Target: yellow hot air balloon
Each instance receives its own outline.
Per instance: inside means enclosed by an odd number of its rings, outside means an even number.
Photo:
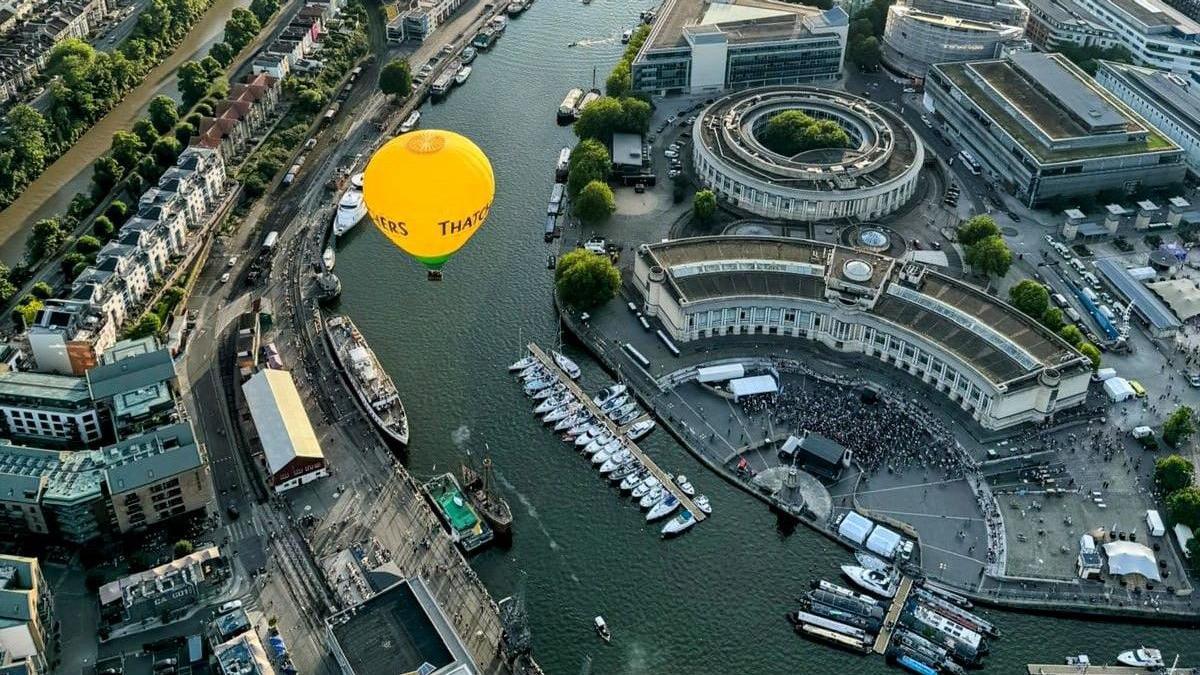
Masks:
[[[470,139],[453,132],[442,130],[419,130],[393,138],[372,156],[365,170],[363,182],[364,199],[371,220],[395,245],[430,269],[430,278],[440,278],[440,267],[483,226],[488,215],[495,191],[494,174],[488,158]]]

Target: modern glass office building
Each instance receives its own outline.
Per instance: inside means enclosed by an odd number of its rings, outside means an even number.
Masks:
[[[711,92],[768,85],[813,83],[836,79],[840,75],[848,28],[848,15],[839,7],[823,11],[810,7],[767,0],[737,0],[728,3],[703,0],[667,0],[632,66],[633,88],[638,91],[658,95]]]

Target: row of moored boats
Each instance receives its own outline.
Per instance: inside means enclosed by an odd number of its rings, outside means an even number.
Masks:
[[[592,407],[581,401],[562,379],[561,374],[575,381],[581,375],[578,365],[560,352],[550,352],[557,368],[550,368],[532,356],[525,357],[508,367],[522,381],[525,394],[534,400],[533,413],[591,462],[603,477],[633,498],[646,513],[645,520],[650,523],[675,515],[660,530],[664,537],[680,534],[696,524],[694,514],[682,507],[677,492],[687,496],[704,515],[712,512],[707,496],[698,495],[686,475],[669,476],[670,485],[666,485],[643,464],[633,443],[651,432],[656,426],[655,421],[647,417],[624,384],[615,384],[604,389],[591,399]]]
[[[913,587],[892,630],[886,657],[901,667],[922,675],[937,673],[964,673],[966,668],[980,667],[983,656],[990,650],[986,639],[999,637],[999,630],[990,622],[969,611],[971,603],[960,596],[927,584]],[[855,554],[859,565],[843,565],[841,569],[844,576],[863,593],[823,580],[814,581],[811,589],[800,598],[800,608],[788,615],[797,633],[809,638],[864,654],[871,651],[899,588],[901,575],[893,566],[867,553],[860,552]]]

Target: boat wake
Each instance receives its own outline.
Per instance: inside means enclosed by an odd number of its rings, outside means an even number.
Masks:
[[[450,438],[457,448],[461,451],[466,447],[470,440],[471,436],[471,432],[468,426],[463,424],[453,431]]]
[[[619,39],[616,37],[609,36],[611,37],[599,38],[587,38],[578,40],[572,43],[573,46],[578,47],[592,47],[615,43]]]
[[[504,487],[509,492],[516,495],[518,500],[525,508],[529,516],[537,523],[538,527],[548,540],[551,550],[560,550],[560,546],[554,539],[544,524],[540,517],[536,508],[525,495],[521,492],[498,471],[495,474],[497,479]]]

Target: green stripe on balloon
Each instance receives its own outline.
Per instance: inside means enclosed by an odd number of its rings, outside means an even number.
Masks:
[[[435,270],[439,269],[450,259],[451,255],[447,254],[448,255],[426,257],[420,256],[413,256],[416,260],[429,269]]]

